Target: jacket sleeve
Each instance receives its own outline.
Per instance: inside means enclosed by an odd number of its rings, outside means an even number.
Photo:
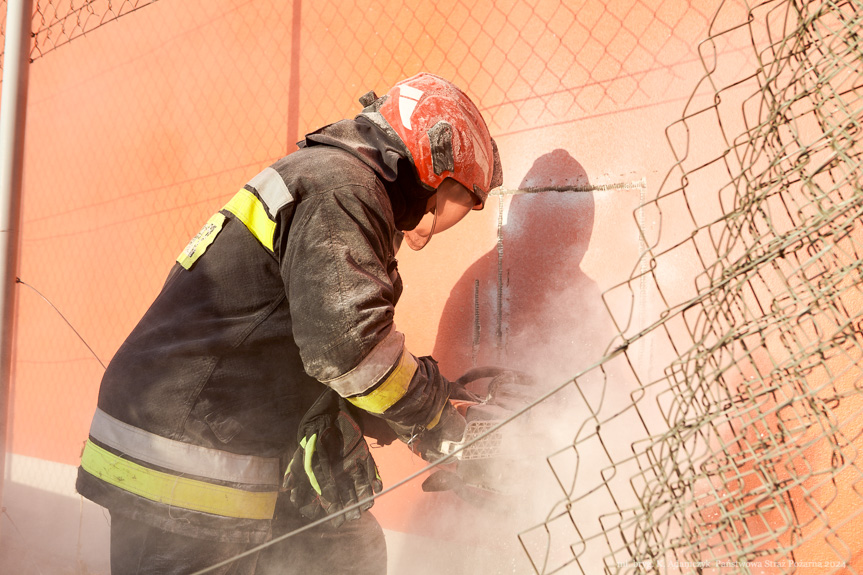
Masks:
[[[434,428],[449,397],[449,384],[440,374],[436,363],[430,358],[417,358],[406,349],[404,335],[396,329],[393,320],[396,294],[391,273],[395,274],[392,240],[395,231],[386,194],[375,179],[369,186],[351,185],[303,199],[294,214],[281,267],[287,291],[293,325],[293,334],[307,373],[330,387],[361,409],[398,424]]]

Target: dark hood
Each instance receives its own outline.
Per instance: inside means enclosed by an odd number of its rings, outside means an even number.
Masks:
[[[413,164],[406,158],[407,154],[401,142],[393,142],[383,131],[370,121],[361,116],[353,120],[343,120],[326,126],[306,135],[305,140],[299,143],[300,148],[321,145],[337,147],[350,153],[371,167],[383,183],[390,199],[397,229],[404,231],[414,229],[424,214],[427,200],[434,192],[427,189],[418,181]]]

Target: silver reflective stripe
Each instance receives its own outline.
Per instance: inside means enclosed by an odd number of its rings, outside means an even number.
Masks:
[[[97,408],[92,421],[90,432],[91,437],[107,446],[118,450],[127,456],[183,474],[188,474],[211,479],[255,485],[279,485],[279,459],[239,455],[173,440],[140,429],[120,421]]]
[[[393,368],[399,361],[404,350],[405,336],[392,327],[388,335],[353,369],[340,377],[324,382],[342,396],[347,397],[362,394],[382,380]]]
[[[263,201],[271,217],[275,220],[278,210],[294,200],[284,180],[278,172],[270,166],[261,172],[249,181],[248,185],[254,187],[260,197]]]

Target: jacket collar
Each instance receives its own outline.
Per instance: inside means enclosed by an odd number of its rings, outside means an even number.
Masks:
[[[340,148],[356,157],[372,168],[385,187],[390,200],[397,230],[411,230],[418,224],[424,212],[428,199],[434,192],[427,189],[418,181],[414,167],[399,142],[395,142],[387,136],[383,130],[364,117],[360,116],[353,120],[343,120],[323,127],[307,135],[304,140],[298,144],[300,148],[324,145]]]

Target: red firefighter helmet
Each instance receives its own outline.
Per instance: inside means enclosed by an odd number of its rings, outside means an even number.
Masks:
[[[467,95],[449,81],[429,73],[421,73],[396,84],[381,99],[376,99],[371,93],[361,100],[366,107],[363,113],[389,133],[396,136],[405,146],[421,183],[430,190],[436,190],[446,178],[451,178],[465,187],[474,196],[472,209],[482,209],[490,190],[502,184],[502,177],[498,152],[480,112]]]

